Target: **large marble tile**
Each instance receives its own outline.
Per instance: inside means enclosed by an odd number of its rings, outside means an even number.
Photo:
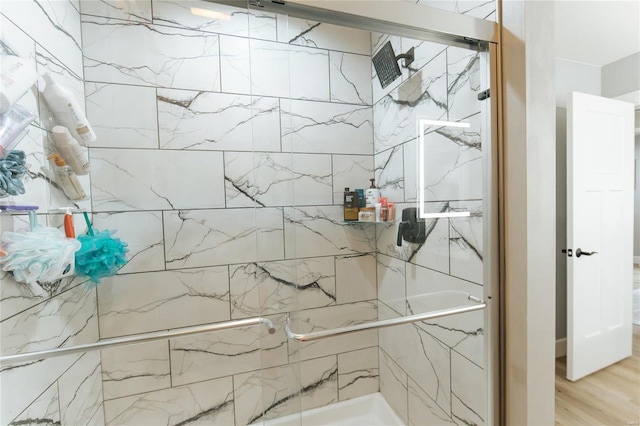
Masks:
[[[377,298],[376,275],[376,255],[372,253],[340,256],[335,258],[336,278],[336,287],[337,303],[340,304],[372,300]]]
[[[151,87],[94,83],[85,83],[87,117],[97,136],[97,140],[91,143],[91,147],[122,148],[158,148],[158,118],[156,108],[156,90]],[[99,3],[95,1],[91,3]]]
[[[78,285],[0,323],[0,329],[2,341],[2,354],[7,355],[93,342],[98,341],[98,330],[96,310],[96,290],[88,290],[82,285]],[[0,390],[3,400],[0,413],[0,418],[4,422],[13,419],[26,408],[65,371],[77,360],[78,355],[50,358],[52,359],[6,365],[0,368]],[[20,388],[20,393],[14,390]]]
[[[284,214],[285,223],[284,230],[286,244],[285,249],[286,258],[314,257],[332,255],[342,255],[360,253],[366,253],[375,251],[375,224],[347,224],[343,222],[343,206],[326,206],[324,207],[302,207],[298,208],[284,207]]]
[[[3,2],[0,10],[6,17],[23,30],[40,45],[68,67],[78,76],[82,76],[82,57],[80,15],[70,2],[64,1],[48,1],[38,0],[36,1],[11,1]]]
[[[396,225],[377,226],[377,248],[380,253],[447,273],[449,269],[449,238],[448,219],[430,219],[425,221],[425,243],[410,243],[403,240],[401,246],[397,245],[398,223],[401,219],[403,210],[407,208],[415,208],[415,204],[395,204]],[[428,203],[425,210],[429,213],[433,212],[448,211],[448,203]]]
[[[332,305],[336,303],[336,275],[333,257],[323,257],[271,262],[230,265],[231,318],[240,318],[252,316],[279,313]]]
[[[414,62],[407,68],[401,66],[401,70],[405,79],[411,76],[420,70],[435,58],[447,48],[447,45],[433,42],[408,38],[401,38],[402,53],[408,52],[412,47],[414,50]]]
[[[330,75],[329,52],[325,50],[293,46],[289,45],[289,82],[291,98],[319,101],[330,101],[331,97],[330,88]]]
[[[483,255],[484,251],[483,238],[483,201],[470,201],[468,202],[458,202],[450,203],[451,210],[456,211],[471,211],[470,217],[450,219],[450,253],[451,275],[459,277],[478,284],[483,284]]]
[[[33,361],[25,363],[7,365],[0,367],[0,392],[2,396],[2,404],[0,408],[0,420],[1,424],[7,424],[32,404],[42,393],[46,389],[52,385],[57,386],[57,379],[77,360],[80,355],[71,355],[67,356],[51,358],[43,361]],[[16,393],[16,389],[21,390]]]
[[[446,120],[447,108],[446,56],[443,52],[395,89],[374,105],[373,110],[374,123],[376,123],[374,135],[374,146],[375,152],[380,152],[416,138],[418,118],[427,118],[433,120],[442,119]]]
[[[370,348],[344,353],[338,355],[338,388],[339,400],[341,401],[372,393],[379,392],[378,346]]]
[[[251,86],[251,90],[254,95],[263,96],[288,97],[292,96],[290,81],[289,46],[285,44],[261,40],[250,39],[250,55],[251,71],[250,76]]]
[[[334,51],[330,51],[330,69],[331,101],[336,102],[372,105],[371,64],[371,59],[369,56],[357,55]]]
[[[93,82],[116,83],[212,91],[220,91],[219,60],[219,37],[215,34],[191,31],[128,21],[122,21],[83,15],[82,29],[85,79]]]
[[[493,0],[458,0],[454,1],[440,0],[419,0],[415,1],[411,0],[412,2],[427,6],[434,7],[456,13],[463,14],[474,17],[484,19],[495,20],[495,12],[498,4]]]
[[[451,359],[451,388],[452,396],[456,398],[452,408],[452,416],[463,423],[473,422],[479,425],[485,424],[487,409],[487,376],[485,371],[472,362],[455,352],[452,352]]]
[[[288,360],[287,345],[287,338],[283,330],[284,316],[270,317],[278,326],[278,331],[272,335],[268,334],[266,327],[260,325],[216,332],[174,339],[170,341],[171,382],[173,386],[232,375],[287,364]]]
[[[425,219],[425,227],[426,241],[422,244],[407,244],[410,254],[407,260],[412,263],[445,273],[450,272],[450,231],[448,231],[450,224],[450,219],[446,218],[438,218],[434,219]],[[442,213],[451,211],[450,203],[426,203],[425,209],[427,213]]]
[[[489,87],[482,87],[484,83],[481,78],[480,63],[480,53],[476,51],[455,47],[447,47],[447,56],[448,90],[449,118],[450,121],[456,121],[468,117],[481,111],[481,101],[477,97],[480,92],[487,89]]]
[[[467,425],[475,425],[482,426],[487,423],[475,412],[468,406],[463,402],[454,394],[452,394],[452,417],[456,425],[462,426]]]
[[[153,20],[154,24],[173,26],[191,30],[248,37],[248,10],[239,3],[240,7],[232,7],[207,1],[191,0],[153,0]]]
[[[372,141],[373,129],[372,108],[364,106],[295,100],[287,101],[282,100],[281,104],[282,112],[282,137],[283,151],[318,153],[353,154],[361,154],[370,155],[372,151]]]
[[[82,284],[71,289],[7,319],[0,323],[0,331],[2,338],[2,355],[9,355],[83,343],[95,342],[98,338],[96,303],[96,290],[85,288]]]
[[[403,202],[405,194],[404,169],[403,146],[397,146],[393,148],[374,155],[376,185],[380,190],[382,196],[387,197],[388,201],[395,202]]]
[[[223,154],[218,152],[204,152],[153,150],[137,150],[99,149],[91,149],[90,156],[92,170],[91,175],[93,210],[97,212],[116,211],[151,210],[224,207]]]
[[[335,355],[303,362],[298,365],[294,364],[247,373],[234,376],[234,384],[236,424],[243,425],[264,422],[284,416],[299,413],[303,410],[324,406],[338,401],[338,367]]]
[[[395,362],[384,350],[379,349],[379,356],[380,390],[385,399],[396,413],[403,421],[406,425],[408,417],[408,377],[406,372],[399,366]]]
[[[458,278],[414,265],[407,265],[407,281],[408,313],[417,313],[448,308],[470,304],[463,294],[451,292],[462,292],[471,294],[480,298],[484,297],[482,287]],[[419,323],[417,325],[445,344],[474,362],[480,366],[484,366],[484,323],[482,310],[468,313],[444,317]]]
[[[176,211],[164,213],[165,247],[165,256],[168,269],[214,265],[224,265],[232,263],[275,260],[284,258],[283,225],[282,210],[275,208],[266,208],[254,209],[241,209]]]
[[[65,425],[74,425],[89,424],[89,420],[94,416],[97,410],[102,408],[102,399],[103,401],[100,361],[100,353],[96,351],[92,351],[86,353],[68,370],[62,375],[58,381],[61,423]]]
[[[480,115],[476,115],[467,121],[471,127],[467,128],[442,127],[424,135],[424,198],[425,202],[436,201],[445,201],[476,200],[482,198],[482,143],[479,123]]]
[[[2,271],[0,274],[0,322],[16,314],[44,301],[47,296],[47,292],[36,283],[30,285],[16,282],[11,273]]]
[[[55,383],[46,390],[24,411],[12,421],[8,423],[9,426],[50,424],[51,425],[60,425],[60,413],[58,391],[57,383]]]
[[[450,349],[421,328],[411,324],[379,330],[380,348],[388,354],[415,382],[419,384],[429,397],[433,400],[448,414],[450,410],[451,384]],[[388,319],[398,317],[398,314],[392,311],[383,304],[379,304],[379,318]]]
[[[191,424],[211,424],[234,425],[234,410],[233,385],[231,376],[219,379],[206,381],[188,385],[106,401],[104,405],[106,425],[162,425],[173,426]]]
[[[404,161],[405,201],[408,202],[418,202],[419,173],[418,142],[417,138],[402,144]]]
[[[196,269],[123,275],[107,278],[98,288],[100,323],[100,337],[104,338],[223,321],[229,319],[228,305],[229,301],[228,273],[226,267]]]
[[[278,40],[292,45],[313,47],[338,51],[354,53],[365,55],[371,55],[370,42],[370,33],[367,31],[297,18],[279,15]]]
[[[412,379],[408,379],[408,424],[411,426],[416,426],[431,425],[435,426],[456,425],[454,421],[434,402],[431,399]]]
[[[286,97],[304,99],[328,101],[330,97],[329,82],[329,52],[325,50],[289,45],[261,40],[251,39],[250,44],[251,72],[251,90],[254,95]]]
[[[140,212],[108,213],[97,213],[93,215],[93,226],[98,230],[117,230],[114,236],[127,243],[127,264],[118,271],[119,274],[165,270],[164,257],[164,242],[162,216],[162,212],[146,211]]]
[[[94,415],[89,421],[87,425],[88,426],[105,426],[104,410],[104,406],[101,404]]]
[[[296,333],[307,333],[338,328],[375,321],[378,319],[376,301],[338,305],[296,312],[291,314],[291,323],[290,328]],[[377,345],[378,339],[377,330],[367,330],[352,334],[333,337],[306,342],[290,342],[289,347],[290,359],[305,360],[370,347]]]
[[[277,14],[266,12],[253,9],[254,10],[250,10],[249,21],[249,37],[253,39],[260,39],[273,41],[277,41]]]
[[[369,179],[374,178],[374,172],[373,157],[370,155],[332,155],[333,200],[333,204],[339,205],[343,205],[344,198],[344,188],[349,187],[351,191],[357,188],[364,190],[369,187]]]
[[[105,349],[101,351],[102,367],[102,382],[104,398],[106,400],[162,389],[171,387],[169,355],[169,341],[158,341],[122,347]]]
[[[256,204],[263,207],[268,206],[311,205],[324,205],[332,203],[331,161],[331,155],[274,153],[247,153],[225,152],[225,179],[227,203],[227,207],[248,207]]]
[[[221,150],[246,151],[280,151],[279,103],[277,99],[215,93],[165,89],[157,89],[160,148],[168,149]]]
[[[250,39],[242,37],[220,36],[220,56],[221,78],[221,92],[234,93],[251,94],[251,80]]]
[[[405,271],[405,262],[401,260],[378,253],[376,260],[377,274],[377,284],[378,300],[401,315],[406,315],[406,294]]]
[[[80,0],[80,9],[82,14],[94,15],[109,18],[121,19],[131,21],[151,23],[152,19],[151,0],[137,0],[133,2],[114,0]]]

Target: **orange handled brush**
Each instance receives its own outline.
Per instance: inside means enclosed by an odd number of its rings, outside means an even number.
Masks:
[[[67,238],[76,238],[76,236],[73,221],[73,217],[69,210],[65,213],[64,222],[64,226],[65,234]]]

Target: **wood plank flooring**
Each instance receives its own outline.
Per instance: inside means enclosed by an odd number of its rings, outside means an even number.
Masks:
[[[556,425],[586,426],[591,425],[640,425],[640,326],[633,325],[633,356],[575,382],[570,382],[565,378],[566,368],[566,356],[556,359]]]

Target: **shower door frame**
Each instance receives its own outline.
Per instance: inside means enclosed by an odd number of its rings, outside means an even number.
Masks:
[[[505,364],[504,295],[503,269],[505,256],[503,250],[500,212],[503,208],[504,185],[501,179],[503,167],[504,150],[502,142],[502,108],[500,44],[500,25],[496,22],[467,16],[404,1],[373,0],[361,1],[325,0],[247,0],[243,7],[332,24],[430,41],[463,48],[482,47],[479,51],[488,55],[488,75],[486,79],[491,90],[488,107],[482,111],[491,123],[485,122],[489,135],[487,139],[488,155],[483,155],[484,186],[483,191],[483,230],[484,246],[488,253],[484,261],[485,303],[484,328],[486,335],[485,356],[487,370],[487,415],[486,424],[505,424]],[[238,7],[241,0],[206,0]]]

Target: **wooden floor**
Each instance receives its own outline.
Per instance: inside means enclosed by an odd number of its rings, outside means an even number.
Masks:
[[[586,426],[591,425],[640,425],[640,325],[633,325],[633,353],[631,357],[581,379],[575,382],[570,382],[565,378],[566,368],[566,357],[558,358],[556,362],[556,425]]]

